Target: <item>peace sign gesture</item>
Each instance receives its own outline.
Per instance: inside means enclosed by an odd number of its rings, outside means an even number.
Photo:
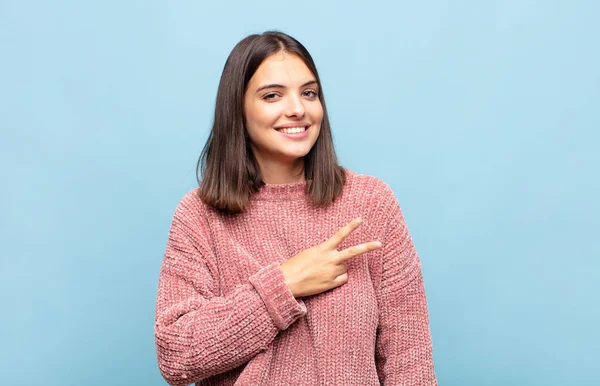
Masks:
[[[341,251],[336,250],[348,236],[362,224],[362,220],[357,218],[338,230],[331,238],[320,244],[303,251],[284,262],[280,267],[286,279],[286,283],[295,297],[300,297],[314,295],[345,284],[348,280],[346,261],[352,258],[381,247],[381,243],[378,241],[365,243],[353,246]]]

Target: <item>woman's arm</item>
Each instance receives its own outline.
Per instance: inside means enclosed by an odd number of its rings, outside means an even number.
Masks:
[[[383,248],[383,263],[382,278],[377,292],[380,316],[376,345],[376,362],[378,374],[382,385],[425,386],[437,385],[433,364],[432,349],[427,307],[420,262],[399,205],[393,193],[389,190],[390,203],[386,212],[389,213],[386,236]]]
[[[187,195],[175,212],[160,273],[155,323],[155,338],[159,370],[170,385],[186,385],[238,367],[251,359],[273,341],[279,331],[285,329],[306,312],[306,308],[302,301],[294,298],[286,284],[278,263],[264,267],[226,296],[219,296],[217,275],[218,269],[214,266],[208,226],[203,216],[197,216],[197,204]]]

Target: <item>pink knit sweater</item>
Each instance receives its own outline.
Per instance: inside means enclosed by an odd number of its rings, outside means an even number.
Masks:
[[[254,195],[250,209],[241,215],[222,215],[200,201],[194,189],[183,198],[175,211],[160,275],[156,311],[155,336],[159,369],[167,382],[173,385],[186,385],[194,382],[198,385],[437,385],[432,360],[432,345],[420,262],[397,201],[389,186],[376,178],[347,171],[347,181],[342,195],[328,208],[314,208],[304,193],[305,182],[280,185],[265,185]],[[285,283],[280,264],[288,258],[329,238],[341,227],[356,217],[363,217],[364,223],[345,240],[339,250],[364,242],[380,240],[384,247],[354,258],[347,263],[349,279],[344,285],[313,296],[295,298]]]

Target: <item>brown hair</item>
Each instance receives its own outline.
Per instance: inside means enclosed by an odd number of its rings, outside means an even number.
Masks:
[[[319,85],[318,92],[323,111],[320,133],[314,145],[304,159],[304,175],[307,182],[306,193],[314,204],[321,207],[329,205],[340,195],[346,180],[344,170],[338,163],[321,84],[316,67],[310,54],[302,44],[287,34],[275,31],[268,31],[261,34],[253,34],[243,39],[234,47],[225,64],[218,88],[212,130],[199,158],[196,171],[199,187],[199,196],[203,202],[221,211],[234,214],[246,211],[252,195],[264,185],[259,166],[250,147],[250,140],[245,128],[244,107],[244,97],[248,83],[261,63],[268,57],[278,52],[283,51],[296,55],[305,63],[315,77]]]

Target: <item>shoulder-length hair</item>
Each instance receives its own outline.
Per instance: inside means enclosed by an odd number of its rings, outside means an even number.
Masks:
[[[225,64],[218,88],[212,130],[199,158],[196,171],[199,188],[198,194],[202,201],[220,211],[232,214],[243,212],[247,209],[252,195],[264,185],[259,166],[250,146],[250,140],[245,126],[244,107],[244,96],[249,82],[259,66],[267,57],[282,51],[295,55],[305,63],[318,82],[318,94],[323,110],[323,117],[318,138],[309,152],[304,158],[304,176],[307,183],[305,192],[316,206],[323,207],[332,203],[341,193],[346,180],[344,170],[338,163],[319,75],[311,55],[301,43],[287,34],[275,31],[268,31],[261,34],[253,34],[243,39],[234,47]]]

